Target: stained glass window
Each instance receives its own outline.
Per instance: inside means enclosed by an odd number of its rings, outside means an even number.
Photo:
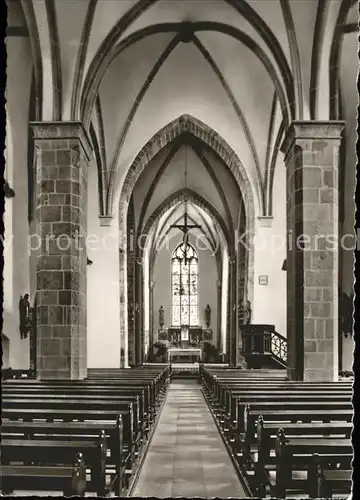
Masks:
[[[198,258],[195,249],[188,243],[181,243],[175,250],[172,259],[172,326],[179,326],[184,325],[191,326],[198,325]]]

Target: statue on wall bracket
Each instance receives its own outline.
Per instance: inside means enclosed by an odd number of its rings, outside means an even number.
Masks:
[[[251,324],[252,314],[251,303],[248,299],[245,306],[245,304],[241,304],[239,312],[239,323],[240,325],[244,325]]]
[[[252,316],[251,302],[248,300],[247,299],[246,308],[246,314],[245,316],[246,320],[246,324],[251,324]]]
[[[29,295],[25,293],[24,297],[20,296],[19,305],[19,310],[20,322],[19,327],[21,339],[26,339],[31,331],[32,327],[32,323],[31,316],[32,311],[29,300]]]
[[[164,309],[162,305],[161,305],[159,309],[159,324],[161,329],[163,329],[164,323]]]
[[[208,303],[205,309],[205,324],[207,329],[209,328],[211,321],[211,309],[209,304]]]

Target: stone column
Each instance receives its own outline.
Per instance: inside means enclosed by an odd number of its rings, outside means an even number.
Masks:
[[[226,336],[225,343],[226,359],[229,364],[230,364],[230,357],[231,335],[231,313],[232,309],[231,296],[231,269],[230,258],[229,260],[228,274],[227,293],[228,293],[227,298],[227,307]]]
[[[237,261],[234,257],[229,259],[229,316],[230,320],[229,343],[229,364],[234,367],[236,363],[236,318],[237,314],[236,299],[236,277],[237,273],[236,266]]]
[[[133,208],[132,197],[129,203],[127,219],[127,246],[126,259],[127,265],[126,269],[127,273],[127,277],[125,289],[125,293],[127,294],[127,332],[128,346],[126,359],[128,364],[133,365],[135,362],[135,338],[136,334],[135,323],[135,318],[136,314],[135,307],[136,300],[135,291],[136,255],[134,245],[134,234],[135,216]]]
[[[144,319],[145,309],[144,307],[145,303],[144,293],[145,289],[145,275],[143,267],[145,263],[145,260],[142,260],[141,267],[141,280],[140,299],[139,306],[140,322],[141,342],[140,344],[141,348],[140,352],[141,352],[140,364],[142,364],[146,359],[147,354],[146,349],[146,340],[145,323]]]
[[[287,257],[287,312],[288,374],[291,379],[310,381],[330,381],[338,379],[338,262],[339,258],[338,241],[338,154],[343,126],[343,122],[293,122],[288,130],[281,149],[285,155],[287,175],[287,228],[288,234]]]
[[[217,339],[216,346],[219,352],[221,352],[221,315],[222,307],[221,309],[222,295],[222,284],[221,280],[217,280],[216,282],[217,292],[217,327],[216,325],[217,331]]]
[[[87,263],[86,240],[87,218],[87,173],[92,154],[92,149],[87,134],[80,123],[72,122],[31,123],[37,154],[37,179],[36,184],[37,196],[36,217],[39,242],[37,258],[37,297],[36,301],[37,333],[37,370],[40,379],[83,379],[87,376],[86,315],[86,279]]]
[[[149,321],[149,349],[151,349],[154,343],[154,292],[155,282],[153,281],[149,281],[149,312],[150,316]]]
[[[143,276],[143,259],[136,259],[135,276],[135,303],[136,307],[135,312],[135,364],[138,365],[142,364],[143,344],[144,344],[143,339],[142,316],[143,301],[142,300]]]
[[[119,250],[119,269],[120,301],[119,305],[120,317],[120,348],[123,350],[120,356],[120,368],[129,368],[129,335],[131,335],[129,328],[129,319],[131,315],[131,311],[129,311],[129,303],[132,299],[130,295],[126,295],[128,280],[128,274],[127,262],[128,256],[124,248],[120,247]]]

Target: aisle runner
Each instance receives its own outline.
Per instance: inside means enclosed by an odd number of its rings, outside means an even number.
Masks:
[[[224,498],[231,497],[242,498],[246,497],[204,398],[196,380],[173,381],[170,387],[169,392],[137,483],[132,496],[137,497],[145,497],[152,496],[161,498],[182,496],[189,497],[199,496],[205,498],[219,497]]]

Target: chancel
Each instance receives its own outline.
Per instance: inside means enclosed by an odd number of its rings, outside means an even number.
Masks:
[[[352,493],[352,418],[354,278],[354,208],[358,90],[358,6],[354,0],[199,0],[7,0],[6,61],[6,127],[4,193],[2,372],[1,494],[8,496],[71,496],[184,498],[346,498]]]

